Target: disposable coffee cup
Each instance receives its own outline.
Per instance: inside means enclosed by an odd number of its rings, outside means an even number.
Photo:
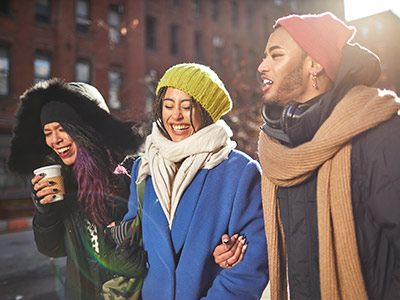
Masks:
[[[57,196],[49,203],[60,201],[64,199],[65,190],[64,185],[64,179],[62,175],[61,174],[61,165],[51,165],[43,167],[34,170],[33,172],[36,176],[37,175],[42,173],[46,175],[38,182],[47,181],[52,181],[56,183],[48,187],[44,188],[44,190],[49,189],[55,189],[59,190],[57,192],[53,194],[53,195]]]

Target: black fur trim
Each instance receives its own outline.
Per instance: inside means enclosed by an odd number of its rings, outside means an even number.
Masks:
[[[84,123],[92,127],[99,135],[115,157],[121,162],[126,155],[136,153],[143,141],[138,124],[131,122],[121,121],[100,108],[96,102],[90,99],[88,94],[82,93],[76,89],[72,88],[65,81],[58,79],[53,79],[40,82],[25,92],[20,98],[20,103],[16,115],[16,121],[13,131],[13,137],[11,143],[10,155],[7,162],[8,167],[10,171],[22,174],[27,174],[32,173],[32,170],[45,164],[45,157],[53,151],[45,144],[45,137],[41,128],[40,113],[43,105],[50,101],[57,101],[69,104],[74,108],[81,118]],[[96,99],[96,101],[104,102],[104,99]]]

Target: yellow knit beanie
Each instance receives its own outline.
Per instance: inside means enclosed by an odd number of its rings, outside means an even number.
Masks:
[[[156,90],[157,95],[161,87],[174,87],[192,96],[209,114],[215,123],[220,117],[230,111],[232,107],[232,102],[230,96],[223,83],[215,72],[208,67],[197,63],[181,63],[183,64],[178,64],[168,69],[160,80]]]

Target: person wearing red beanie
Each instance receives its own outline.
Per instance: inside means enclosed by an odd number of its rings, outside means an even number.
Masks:
[[[320,14],[292,15],[278,19],[265,47],[265,56],[258,68],[263,96],[262,116],[264,121],[259,140],[259,156],[262,169],[262,191],[265,227],[267,238],[271,299],[320,299],[400,299],[400,158],[399,119],[400,100],[394,92],[371,87],[379,77],[381,72],[379,58],[367,49],[351,41],[356,31],[329,12]]]

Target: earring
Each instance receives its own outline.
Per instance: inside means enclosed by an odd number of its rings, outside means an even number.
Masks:
[[[317,73],[315,72],[311,74],[310,73],[311,78],[313,81],[312,87],[317,90],[318,90],[317,81]]]

